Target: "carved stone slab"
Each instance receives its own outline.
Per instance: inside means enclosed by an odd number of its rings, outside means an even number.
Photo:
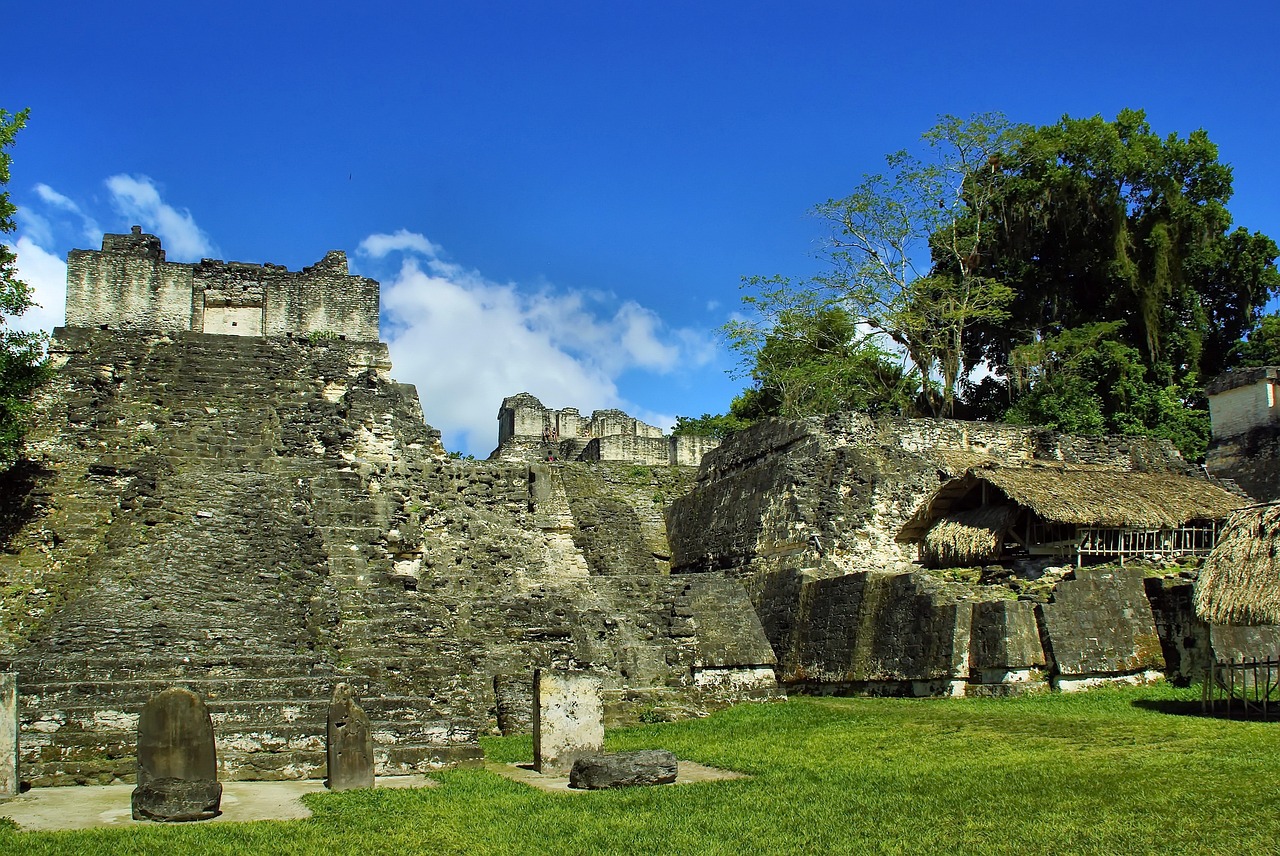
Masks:
[[[222,787],[217,781],[216,754],[212,724],[207,707],[195,693],[181,688],[170,688],[152,697],[143,708],[138,721],[138,786],[132,794],[133,819],[149,819],[161,821],[184,821],[208,819],[219,815]]]
[[[644,786],[674,783],[677,779],[678,761],[674,753],[664,750],[640,750],[629,752],[613,753],[582,757],[574,762],[570,775],[569,787],[579,789],[603,789],[636,786]]]
[[[357,703],[350,687],[344,682],[335,686],[329,707],[327,730],[327,763],[328,775],[326,786],[331,790],[338,791],[374,787],[374,763],[372,735],[368,716]]]
[[[534,672],[534,718],[533,723],[534,767],[540,773],[567,773],[577,758],[602,752],[604,736],[602,695],[602,680],[597,676],[580,672],[544,670],[540,669]]]
[[[15,796],[19,792],[18,761],[17,677],[13,673],[0,673],[0,797]]]

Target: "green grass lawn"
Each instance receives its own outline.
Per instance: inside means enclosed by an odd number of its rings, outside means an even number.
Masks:
[[[307,797],[315,817],[304,821],[164,826],[68,833],[0,832],[0,853],[295,853],[299,854],[666,853],[715,854],[784,853],[1280,853],[1280,723],[1234,721],[1199,717],[1198,691],[1156,687],[1012,699],[927,700],[794,698],[787,702],[743,705],[702,720],[642,726],[608,733],[608,749],[667,748],[684,758],[749,773],[747,780],[567,795],[543,793],[481,770],[442,773],[437,789],[363,791]],[[532,758],[529,737],[485,740],[492,760],[515,761]]]

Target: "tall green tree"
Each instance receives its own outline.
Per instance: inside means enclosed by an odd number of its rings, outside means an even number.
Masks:
[[[755,293],[743,297],[749,316],[727,323],[723,330],[731,346],[741,357],[739,373],[753,382],[732,404],[729,415],[748,422],[771,416],[793,418],[849,410],[873,412],[902,412],[911,410],[917,386],[904,373],[901,363],[875,344],[875,335],[860,329],[856,318],[839,304],[813,289],[798,288],[783,278],[751,280]]]
[[[12,460],[20,444],[30,407],[29,402],[31,394],[47,375],[44,363],[45,337],[41,334],[13,330],[7,320],[23,313],[33,305],[32,290],[18,276],[15,253],[8,244],[0,241],[0,463]],[[0,233],[11,233],[16,227],[14,217],[16,210],[7,192],[12,157],[8,150],[28,118],[28,110],[12,114],[0,108]]]
[[[1268,236],[1241,228],[1228,232],[1232,220],[1226,206],[1232,192],[1232,173],[1203,129],[1184,137],[1155,135],[1141,111],[1124,110],[1113,120],[1064,118],[1056,124],[1035,129],[1023,137],[995,194],[973,208],[989,224],[978,249],[979,273],[1009,285],[1014,291],[1007,320],[976,324],[969,342],[988,363],[1007,377],[1014,349],[1094,323],[1123,322],[1113,330],[1117,340],[1140,351],[1152,384],[1196,386],[1230,366],[1236,342],[1257,324],[1266,301],[1280,289],[1275,263],[1278,248]]]
[[[1280,290],[1275,243],[1265,235],[1230,226],[1231,170],[1203,129],[1184,137],[1155,135],[1141,111],[1123,110],[1113,120],[1068,118],[1024,134],[993,194],[973,210],[988,223],[976,253],[979,273],[1013,288],[1008,318],[994,324],[982,321],[970,328],[970,361],[984,360],[997,377],[973,394],[970,403],[990,416],[1055,425],[1084,433],[1135,433],[1170,437],[1192,459],[1204,453],[1209,426],[1204,415],[1203,384],[1238,359],[1238,341],[1258,324],[1264,304]]]
[[[1000,114],[983,114],[964,119],[946,115],[922,137],[926,145],[922,156],[903,151],[887,156],[888,173],[869,175],[847,196],[818,205],[814,211],[832,227],[825,251],[830,267],[813,285],[867,329],[884,336],[905,354],[914,368],[925,410],[931,415],[951,416],[961,383],[974,365],[967,342],[970,329],[976,324],[997,325],[1003,322],[1015,293],[980,264],[979,250],[988,241],[993,201],[1001,197],[1011,161],[1026,130],[1008,123]]]

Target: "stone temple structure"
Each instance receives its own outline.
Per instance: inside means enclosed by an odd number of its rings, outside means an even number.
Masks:
[[[583,417],[577,408],[551,409],[530,393],[521,393],[503,400],[498,416],[498,446],[490,456],[490,460],[548,460],[590,462],[613,461],[647,465],[697,466],[705,453],[718,446],[718,440],[709,437],[680,435],[667,436],[658,428],[644,423],[617,409],[594,411],[590,417]]]
[[[1191,575],[1175,562],[1161,572],[1128,566],[1052,567],[1052,556],[1004,557],[1032,543],[1024,531],[971,520],[1008,487],[1026,520],[1074,525],[1047,508],[1053,473],[1140,474],[1176,509],[1212,483],[1162,441],[1084,439],[1019,427],[934,420],[873,419],[859,414],[756,424],[718,447],[677,442],[623,413],[547,409],[530,394],[508,397],[499,414],[499,449],[485,462],[451,460],[424,416],[415,388],[393,380],[386,346],[377,340],[378,283],[350,276],[341,252],[297,273],[273,265],[167,263],[159,240],[136,229],[69,256],[67,326],[56,331],[49,351],[57,375],[40,393],[24,459],[0,474],[0,674],[17,674],[20,779],[35,786],[135,780],[138,715],[149,698],[173,686],[205,699],[215,732],[218,779],[324,778],[326,719],[335,685],[345,684],[367,715],[379,775],[479,763],[482,732],[530,730],[534,670],[566,670],[598,680],[606,724],[693,715],[736,701],[799,692],[946,695],[1080,688],[1102,681],[1190,677],[1208,658],[1276,641],[1263,628],[1246,637],[1199,623],[1191,609]],[[981,567],[922,569],[910,534],[928,523],[1000,549]],[[1038,495],[1017,494],[1009,472],[1038,467]]]
[[[741,584],[724,576],[670,577],[663,505],[692,482],[693,469],[600,463],[572,470],[524,462],[452,462],[424,418],[415,389],[392,380],[386,346],[376,340],[377,283],[348,276],[340,253],[297,274],[274,266],[168,263],[156,237],[137,233],[105,236],[102,251],[71,253],[68,326],[57,330],[49,351],[58,373],[42,393],[23,461],[0,476],[0,671],[17,673],[22,780],[38,786],[134,779],[138,714],[148,698],[171,685],[189,689],[207,701],[216,734],[219,779],[324,777],[327,710],[335,684],[347,683],[370,719],[379,775],[480,762],[479,734],[493,727],[528,728],[533,669],[565,667],[599,676],[608,721],[682,715],[777,692],[771,650]]]
[[[159,239],[134,227],[131,235],[104,234],[102,251],[74,250],[68,256],[66,323],[68,327],[160,332],[198,332],[245,336],[319,335],[358,341],[378,341],[379,284],[375,281],[350,275],[345,253],[331,251],[320,262],[297,273],[278,266],[204,260],[198,264],[167,262]]]

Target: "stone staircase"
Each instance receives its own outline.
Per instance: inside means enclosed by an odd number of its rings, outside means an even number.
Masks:
[[[333,685],[350,683],[371,720],[378,774],[406,773],[480,761],[476,718],[461,657],[442,656],[453,621],[446,608],[406,602],[404,586],[390,581],[385,549],[387,517],[352,466],[356,430],[388,411],[416,409],[404,388],[376,376],[376,347],[198,335],[151,339],[71,330],[61,343],[72,356],[60,376],[57,408],[36,439],[56,476],[44,482],[51,506],[15,534],[0,560],[4,581],[23,579],[38,593],[45,575],[62,581],[55,612],[37,610],[30,625],[5,619],[11,641],[0,640],[0,668],[19,674],[22,779],[36,785],[110,782],[136,773],[136,716],[150,696],[170,686],[184,686],[206,699],[213,719],[223,779],[316,778],[325,774],[325,722]],[[402,443],[429,447],[433,437],[419,419],[408,419]]]

